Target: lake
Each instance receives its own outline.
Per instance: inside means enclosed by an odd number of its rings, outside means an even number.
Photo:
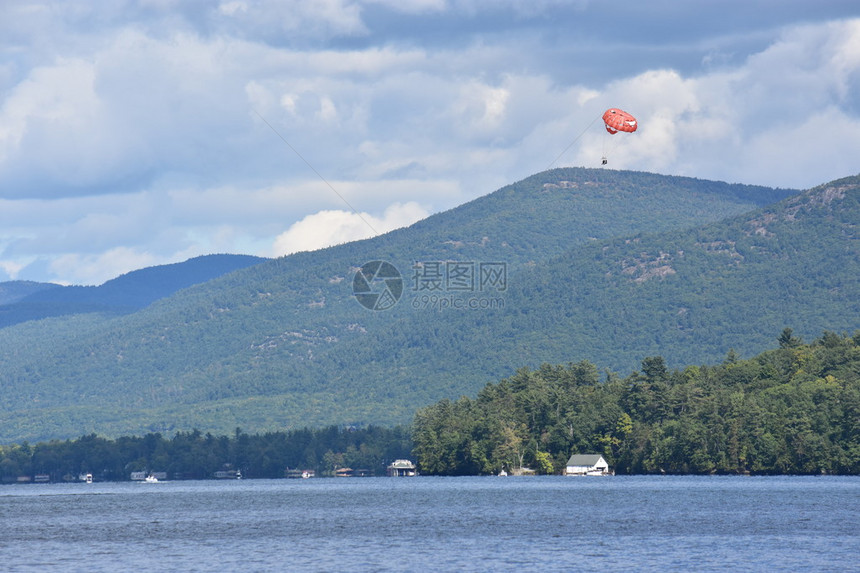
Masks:
[[[713,477],[650,476],[578,477],[418,477],[410,478],[320,478],[301,480],[184,481],[154,483],[30,484],[0,486],[0,569],[7,572],[48,571],[408,571],[496,571],[500,570],[553,571],[601,570],[670,571],[860,571],[860,477]]]

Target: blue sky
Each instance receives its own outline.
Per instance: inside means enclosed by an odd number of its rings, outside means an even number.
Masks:
[[[610,167],[780,187],[806,188],[860,172],[860,9],[855,0],[699,1],[311,0],[25,2],[6,0],[0,4],[0,281],[18,279],[94,285],[134,269],[220,252],[275,256],[365,237],[375,231],[386,231],[452,207],[552,166],[598,166],[605,153]],[[607,107],[620,107],[638,116],[638,133],[609,137],[596,120]]]

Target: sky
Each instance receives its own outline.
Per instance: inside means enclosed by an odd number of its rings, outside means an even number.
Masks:
[[[0,279],[96,285],[129,271],[212,253],[238,253],[272,257],[373,236],[451,208],[552,167],[582,166],[643,171],[801,190],[860,172],[860,4],[853,0],[529,0],[98,0],[63,2],[1,0],[0,5]],[[613,106],[637,116],[637,133],[608,135],[599,117]]]

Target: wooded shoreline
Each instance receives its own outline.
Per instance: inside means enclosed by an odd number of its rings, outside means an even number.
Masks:
[[[643,359],[641,370],[622,378],[611,372],[602,373],[589,361],[565,365],[544,365],[535,370],[521,369],[514,376],[486,386],[476,397],[441,401],[418,411],[411,426],[324,427],[249,435],[237,428],[233,436],[216,436],[195,430],[166,437],[159,433],[109,439],[92,434],[71,440],[0,446],[0,478],[1,482],[74,480],[89,472],[98,480],[129,480],[132,472],[163,472],[170,479],[206,479],[228,470],[238,470],[246,478],[283,478],[290,469],[312,469],[317,476],[334,475],[339,468],[361,469],[364,475],[385,475],[386,465],[398,458],[413,458],[424,475],[482,475],[528,467],[538,474],[560,474],[571,453],[601,453],[617,474],[860,474],[860,331],[851,336],[829,332],[807,345],[786,328],[778,339],[779,347],[743,361],[731,350],[722,364],[669,371],[660,355]]]

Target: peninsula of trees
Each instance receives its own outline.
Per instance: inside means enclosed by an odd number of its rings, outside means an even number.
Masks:
[[[661,356],[644,358],[641,370],[622,379],[609,372],[603,381],[596,366],[586,361],[564,366],[545,365],[535,370],[521,370],[512,377],[484,387],[474,399],[445,400],[417,412],[413,424],[414,452],[424,473],[455,475],[486,474],[527,465],[539,473],[559,473],[571,453],[602,453],[617,473],[728,474],[860,474],[860,331],[852,337],[828,332],[811,344],[804,344],[786,328],[779,337],[779,347],[747,360],[739,360],[732,350],[718,366],[692,366],[669,372]]]

